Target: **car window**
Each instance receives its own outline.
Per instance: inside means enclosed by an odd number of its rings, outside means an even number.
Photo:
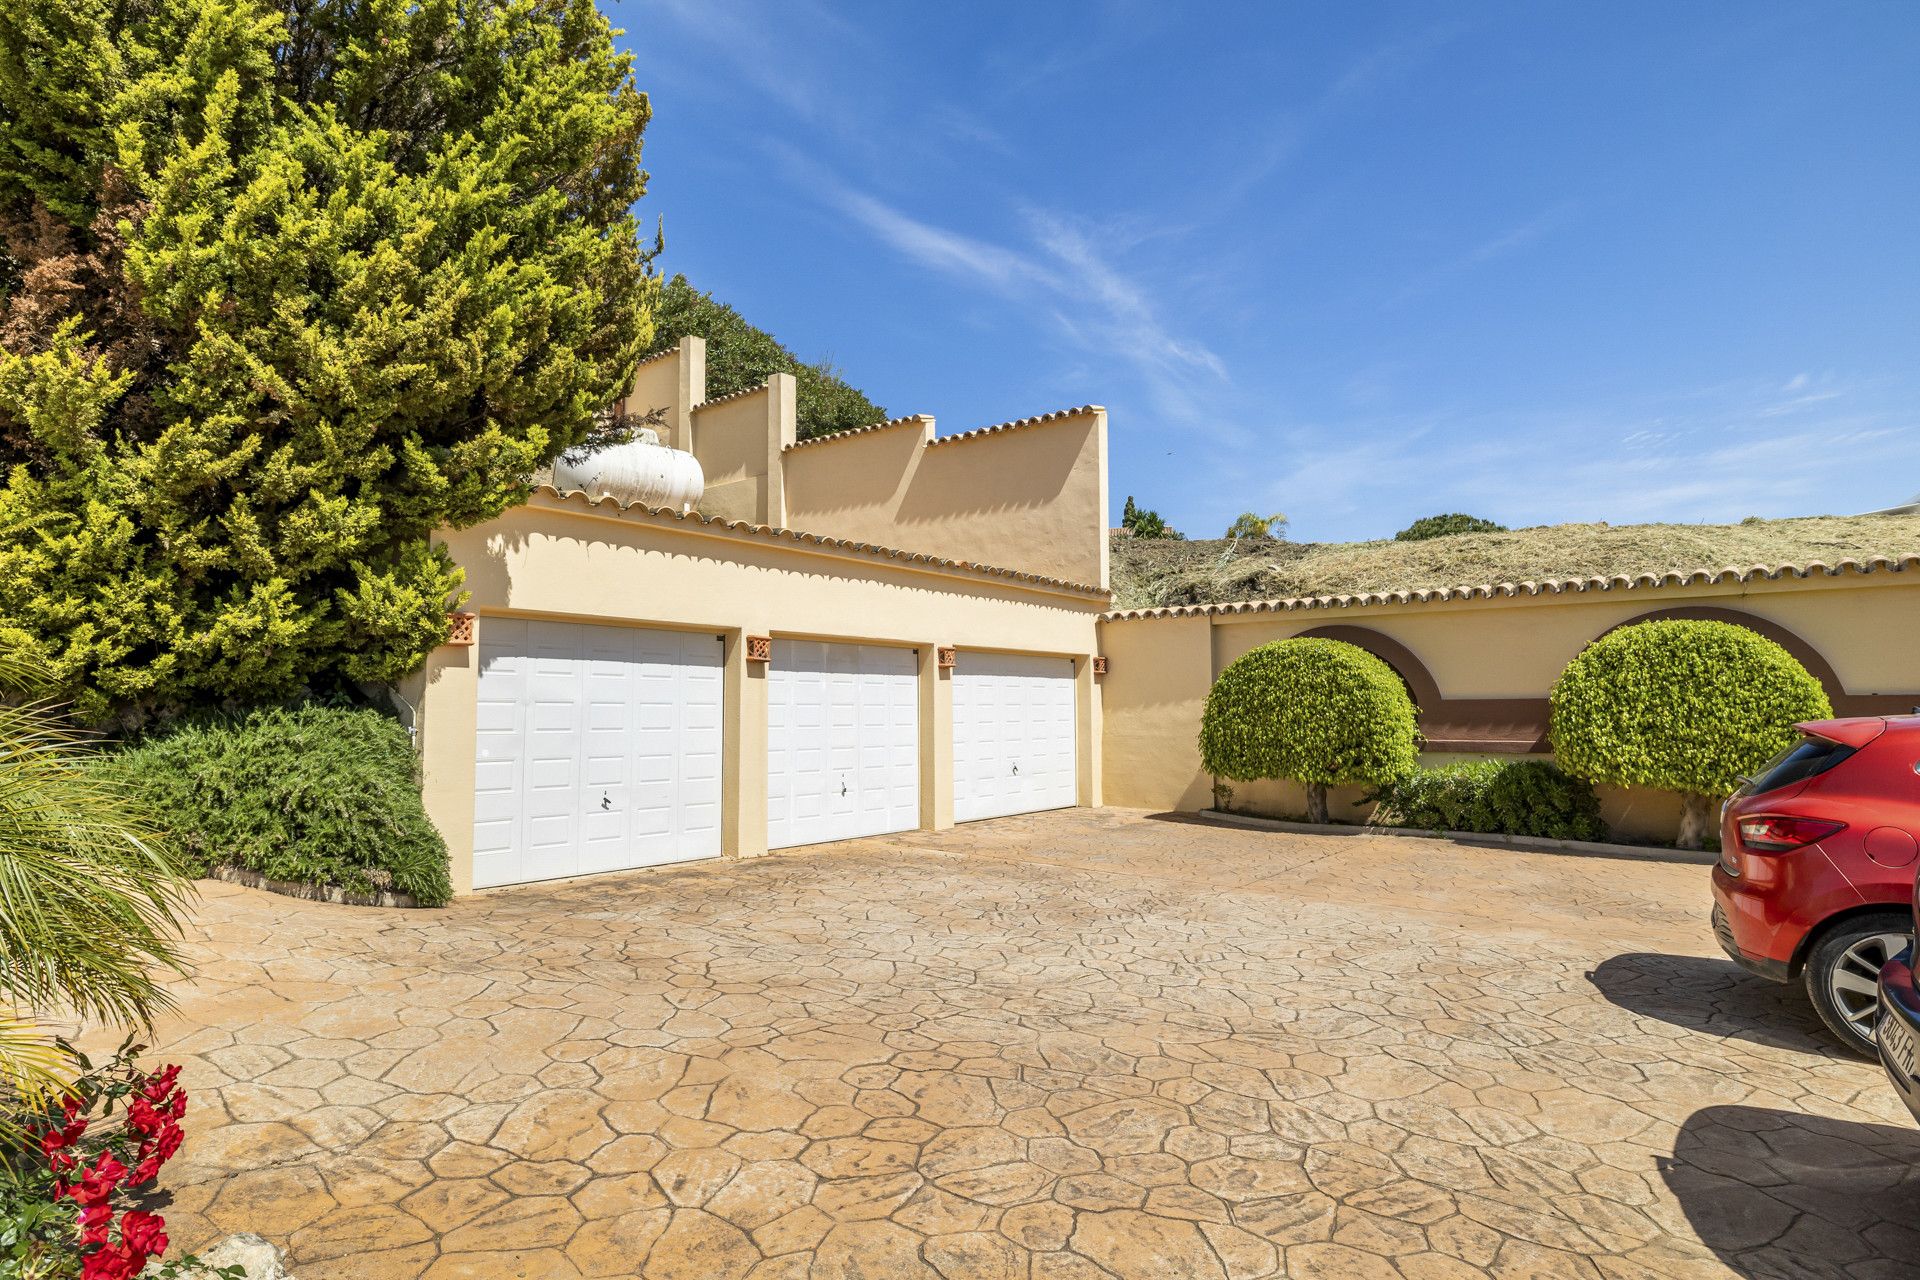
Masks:
[[[1855,753],[1855,748],[1833,741],[1816,737],[1804,737],[1800,742],[1778,755],[1756,775],[1752,783],[1742,789],[1742,795],[1758,795],[1805,781],[1831,769]]]

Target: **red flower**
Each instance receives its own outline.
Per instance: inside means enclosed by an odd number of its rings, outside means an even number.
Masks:
[[[91,1205],[81,1211],[78,1221],[83,1245],[103,1245],[109,1240],[114,1212],[109,1204]]]
[[[72,1121],[65,1128],[50,1130],[41,1135],[39,1143],[43,1155],[54,1172],[60,1174],[72,1169],[77,1163],[70,1150],[86,1132],[88,1121],[83,1117]]]
[[[168,1244],[168,1238],[164,1231],[165,1224],[163,1218],[158,1215],[130,1209],[123,1217],[120,1226],[121,1243],[150,1256],[157,1256],[164,1253]]]
[[[105,1204],[126,1174],[128,1169],[109,1151],[102,1152],[92,1169],[83,1170],[79,1183],[65,1186],[63,1192],[84,1208]]]
[[[124,1244],[106,1245],[82,1260],[82,1280],[133,1280],[146,1265],[147,1255]]]
[[[156,1104],[166,1097],[174,1088],[181,1070],[179,1064],[171,1064],[162,1070],[149,1076],[141,1091],[146,1099]]]

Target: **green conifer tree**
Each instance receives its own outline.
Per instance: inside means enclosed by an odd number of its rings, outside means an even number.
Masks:
[[[658,287],[631,207],[646,189],[639,151],[651,108],[590,0],[0,0],[0,531],[0,640],[43,662],[90,720],[197,703],[260,701],[340,680],[392,681],[443,640],[461,574],[429,540],[433,529],[485,521],[524,497],[535,468],[616,428],[603,413],[632,380]]]

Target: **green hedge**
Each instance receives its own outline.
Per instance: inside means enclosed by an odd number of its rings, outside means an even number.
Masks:
[[[360,894],[382,889],[408,894],[425,905],[443,905],[451,895],[446,847],[424,811],[410,736],[394,718],[371,708],[313,705],[199,720],[150,736],[104,759],[102,765],[143,796],[167,831],[174,855],[194,875],[225,863],[279,880],[337,886]]]
[[[1602,840],[1607,834],[1592,787],[1547,762],[1479,760],[1415,770],[1377,790],[1373,798],[1379,801],[1374,820],[1390,825],[1421,829],[1521,835],[1574,840]]]

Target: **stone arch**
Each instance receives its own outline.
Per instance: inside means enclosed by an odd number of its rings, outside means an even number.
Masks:
[[[1427,668],[1406,646],[1384,634],[1369,628],[1342,624],[1331,624],[1303,631],[1295,638],[1326,638],[1351,644],[1366,651],[1385,662],[1405,684],[1416,707],[1425,710],[1436,710],[1443,701],[1436,682]]]
[[[1747,628],[1778,644],[1797,660],[1821,685],[1836,708],[1849,699],[1846,690],[1831,665],[1818,650],[1795,633],[1776,623],[1740,610],[1709,606],[1680,606],[1647,612],[1609,627],[1598,639],[1624,628],[1646,622],[1665,620],[1700,620],[1724,622]]]

